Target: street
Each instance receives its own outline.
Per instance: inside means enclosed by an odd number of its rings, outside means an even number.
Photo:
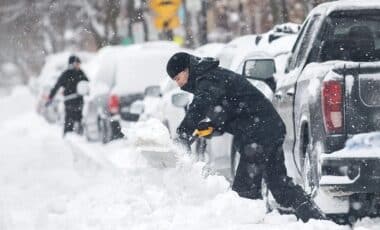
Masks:
[[[27,88],[20,87],[11,95],[0,100],[1,107],[7,105],[8,109],[1,114],[4,118],[0,124],[0,137],[2,149],[0,153],[0,229],[164,229],[304,229],[319,229],[323,230],[351,229],[347,226],[339,226],[332,222],[312,220],[305,224],[292,215],[266,214],[264,202],[239,198],[237,194],[230,189],[230,185],[224,177],[215,175],[205,175],[204,164],[200,162],[194,162],[190,157],[180,154],[175,168],[153,168],[145,158],[136,151],[136,143],[131,140],[120,140],[108,145],[89,143],[82,137],[75,135],[69,135],[63,139],[61,127],[57,125],[50,125],[34,112],[34,100]],[[370,219],[366,218],[355,225],[354,230],[378,230],[380,219]]]

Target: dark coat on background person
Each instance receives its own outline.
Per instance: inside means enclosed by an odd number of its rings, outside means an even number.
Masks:
[[[243,76],[226,69],[218,67],[220,61],[210,58],[199,58],[191,55],[189,66],[189,78],[188,83],[181,89],[193,94],[194,98],[188,110],[184,119],[177,130],[179,134],[185,133],[190,136],[196,128],[199,122],[207,116],[211,121],[217,130],[224,131],[232,134],[243,145],[253,143],[258,143],[263,145],[268,144],[274,140],[283,138],[285,135],[285,127],[280,117],[269,100]]]
[[[64,88],[63,94],[66,96],[77,93],[77,86],[80,81],[88,81],[87,77],[82,70],[77,70],[73,68],[70,68],[62,73],[54,87],[52,89],[49,96],[50,99],[54,97],[60,87]],[[74,110],[79,109],[81,110],[83,105],[83,97],[79,95],[75,98],[70,100],[67,100],[63,103],[65,103],[66,110],[70,109]]]
[[[64,87],[64,93],[63,91],[64,96],[68,96],[77,93],[77,86],[79,82],[84,81],[88,81],[88,79],[82,70],[78,69],[70,68],[62,73],[57,82],[51,91],[49,96],[49,100],[52,100],[59,88]],[[84,104],[83,96],[77,94],[74,98],[64,101],[65,107],[65,114],[64,131],[63,129],[64,136],[67,132],[71,132],[75,130],[74,124],[77,123],[79,124],[79,128],[78,132],[81,133],[82,129],[81,123],[82,117],[83,104]],[[74,59],[71,56],[70,59]]]

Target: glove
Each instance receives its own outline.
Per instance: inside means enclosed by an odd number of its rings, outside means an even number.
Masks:
[[[198,124],[197,129],[195,132],[195,135],[198,135],[200,137],[211,138],[212,135],[214,131],[214,126],[211,122],[207,121],[202,121]]]

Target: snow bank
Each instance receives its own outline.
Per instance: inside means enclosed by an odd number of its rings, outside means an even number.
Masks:
[[[354,229],[357,230],[375,230],[379,229],[380,223],[380,218],[376,218],[372,219],[368,218],[365,218],[363,219],[354,225]]]
[[[27,87],[23,86],[19,86],[14,88],[13,87],[12,93],[9,95],[5,97],[0,97],[0,108],[2,108],[0,115],[0,121],[4,121],[10,119],[15,116],[22,114],[28,111],[28,112],[33,110],[35,105],[36,105],[32,95],[30,91]]]
[[[326,221],[311,221],[306,224],[299,222],[291,215],[265,214],[265,206],[263,202],[244,199],[239,197],[229,188],[229,184],[223,177],[216,175],[206,175],[203,163],[196,162],[190,157],[178,151],[178,162],[175,168],[153,169],[135,149],[142,143],[168,144],[169,139],[166,133],[149,131],[151,135],[143,134],[148,140],[141,140],[141,134],[135,133],[139,138],[117,141],[108,145],[97,144],[89,144],[81,137],[70,135],[62,139],[62,127],[49,125],[32,111],[25,111],[21,114],[16,113],[6,122],[0,121],[0,146],[0,229],[25,230],[96,229],[158,229],[168,230],[187,229],[237,229],[326,230],[349,229]],[[155,120],[136,125],[147,131],[159,128]],[[375,229],[371,222],[363,221],[360,225],[361,229]],[[15,104],[22,103],[9,96],[9,99]],[[28,99],[20,97],[22,101]],[[149,130],[146,126],[152,126]]]

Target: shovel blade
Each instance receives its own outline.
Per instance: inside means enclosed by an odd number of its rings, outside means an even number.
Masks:
[[[177,159],[175,152],[168,148],[160,147],[141,147],[140,146],[139,151],[152,167],[159,168],[171,168],[175,167]]]

